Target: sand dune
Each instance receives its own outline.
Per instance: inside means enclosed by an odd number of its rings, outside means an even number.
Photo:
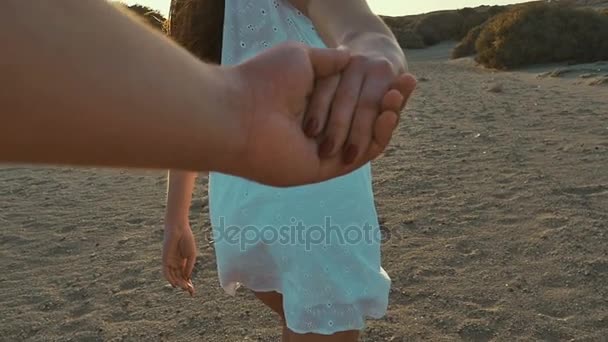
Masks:
[[[583,85],[579,76],[561,78],[537,76],[560,66],[500,73],[476,67],[470,60],[447,61],[444,46],[409,53],[411,71],[422,80],[395,140],[383,159],[375,163],[375,186],[379,215],[391,237],[383,247],[384,266],[394,281],[387,318],[370,322],[363,341],[605,341],[608,334],[608,114],[608,87]],[[274,316],[244,290],[232,299],[219,290],[212,247],[207,242],[208,222],[204,179],[198,181],[192,217],[201,252],[194,279],[199,293],[193,300],[166,285],[159,271],[165,179],[162,173],[15,167],[0,168],[0,341],[275,341],[279,337]]]

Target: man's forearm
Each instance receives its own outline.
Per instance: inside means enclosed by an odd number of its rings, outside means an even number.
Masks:
[[[226,132],[234,131],[235,127],[223,127],[236,121],[221,120],[221,116],[229,116],[234,102],[234,82],[228,82],[218,68],[205,65],[158,33],[130,19],[102,0],[42,1],[3,0],[0,4],[1,12],[10,14],[0,22],[0,44],[3,48],[0,69],[3,81],[0,102],[2,121],[0,128],[0,154],[3,160],[31,162],[105,166],[124,166],[155,168],[190,168],[195,165],[199,171],[204,164],[213,169],[230,158],[230,139],[225,139]]]

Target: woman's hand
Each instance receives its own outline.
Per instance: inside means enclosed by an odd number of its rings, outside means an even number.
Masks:
[[[324,158],[332,157],[341,152],[344,162],[349,164],[360,158],[365,146],[367,146],[373,138],[372,132],[375,121],[381,112],[388,110],[400,113],[405,106],[416,85],[416,80],[410,75],[404,72],[404,66],[397,65],[375,51],[355,54],[342,74],[323,79],[316,84],[307,113],[304,128],[308,136],[318,138],[321,142],[319,153]],[[401,101],[393,101],[390,107],[383,106],[386,102],[391,90],[396,90],[401,96]]]
[[[351,51],[352,58],[341,76],[323,80],[317,83],[303,129],[321,141],[320,154],[326,158],[342,154],[343,160],[347,162],[361,160],[365,146],[374,138],[370,133],[378,114],[389,109],[399,114],[404,107],[416,85],[416,81],[411,75],[407,75],[407,64],[404,52],[398,43],[394,35],[383,19],[373,13],[366,0],[329,1],[325,0],[290,0],[290,2],[310,18],[319,35],[327,46],[345,46]],[[401,105],[389,108],[383,107],[391,89],[397,90],[403,98]]]
[[[191,276],[196,259],[197,249],[194,237],[189,224],[167,224],[165,228],[162,256],[163,274],[167,281],[174,287],[179,287],[193,296],[194,294],[194,287],[192,283]]]

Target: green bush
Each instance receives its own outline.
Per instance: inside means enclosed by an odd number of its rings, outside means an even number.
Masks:
[[[484,27],[484,23],[471,29],[467,34],[453,50],[452,53],[452,58],[460,58],[475,55],[476,53],[476,49],[475,44],[480,34]]]
[[[508,69],[531,64],[568,61],[580,63],[608,59],[608,17],[601,15],[597,11],[577,9],[566,6],[552,5],[544,3],[536,3],[524,6],[517,6],[492,18],[482,30],[476,42],[476,49],[478,53],[476,60],[487,67],[502,69]]]

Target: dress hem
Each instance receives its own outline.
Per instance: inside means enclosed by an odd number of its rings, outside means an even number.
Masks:
[[[327,336],[342,332],[349,331],[363,331],[367,327],[365,323],[361,324],[363,325],[354,326],[351,328],[346,329],[318,330],[304,330],[295,328],[288,323],[286,318],[286,324],[288,329],[297,334],[308,334],[312,333],[322,335],[327,335]],[[257,292],[276,292],[282,295],[285,293],[282,290],[276,287],[258,287],[254,288],[237,282],[233,282],[228,285],[221,286],[226,293],[231,296],[236,296],[236,293],[239,288],[244,287],[252,291]],[[385,314],[375,316],[373,315],[363,315],[363,320],[369,319],[378,320],[385,316]]]

